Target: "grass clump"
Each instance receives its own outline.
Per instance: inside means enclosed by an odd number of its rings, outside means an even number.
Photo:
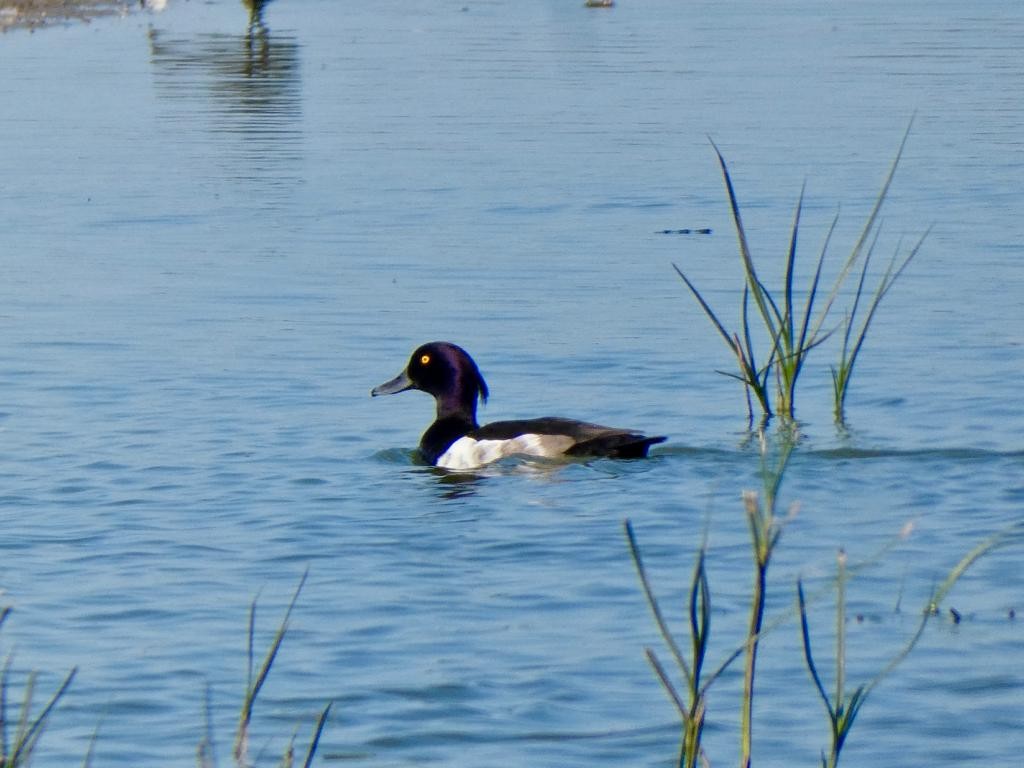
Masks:
[[[0,768],[17,768],[29,765],[35,748],[47,726],[55,708],[70,687],[78,670],[74,667],[36,715],[32,712],[38,674],[34,672],[29,674],[24,685],[20,707],[13,718],[9,718],[8,705],[9,682],[13,660],[9,655],[0,671]],[[4,607],[0,612],[0,629],[11,613],[10,607]]]
[[[939,606],[957,582],[973,563],[992,550],[1021,537],[1024,526],[1016,525],[981,542],[963,556],[932,594],[923,609],[916,631],[884,668],[868,681],[847,692],[846,677],[846,627],[847,617],[845,605],[847,585],[850,576],[845,552],[841,550],[837,556],[836,597],[836,631],[834,667],[834,693],[830,696],[813,657],[806,598],[802,581],[797,581],[797,602],[805,664],[826,710],[829,722],[830,744],[828,753],[821,752],[821,768],[836,768],[841,752],[858,714],[870,693],[884,679],[911,653],[922,637],[928,621],[939,613]],[[954,621],[958,621],[957,614],[953,611]]]
[[[858,310],[865,295],[864,290],[869,265],[877,240],[876,236],[866,254],[851,308],[844,318],[843,325],[843,340],[837,364],[831,367],[833,386],[833,411],[836,422],[842,424],[845,420],[845,402],[853,369],[866,337],[867,332],[882,300],[919,251],[928,233],[927,229],[902,260],[898,260],[899,246],[896,251],[870,299],[866,313],[857,333],[853,334],[857,321]]]
[[[768,467],[765,461],[765,449],[762,445],[762,478],[764,486],[763,499],[753,492],[744,492],[743,499],[751,535],[752,553],[754,568],[748,636],[745,645],[744,690],[741,717],[741,767],[750,766],[752,747],[752,721],[756,664],[765,613],[768,567],[782,531],[782,521],[776,512],[777,497],[785,469],[794,446],[793,439],[784,438],[774,467]]]
[[[72,669],[38,712],[32,713],[38,675],[34,672],[29,674],[24,685],[20,707],[11,715],[8,705],[12,660],[9,655],[0,669],[0,768],[27,768],[30,764],[33,753],[59,702],[69,690],[78,669]],[[248,676],[232,752],[235,768],[251,768],[255,763],[250,753],[251,727],[254,708],[260,692],[266,682],[288,630],[289,620],[308,576],[308,570],[302,577],[291,599],[261,664],[256,667],[254,647],[257,602],[254,598],[250,607],[248,629]],[[320,713],[314,726],[310,741],[304,752],[297,754],[294,733],[285,747],[277,764],[281,768],[292,768],[296,765],[311,766],[332,707],[330,702]],[[205,703],[205,733],[197,748],[197,765],[201,768],[214,768],[217,764],[214,746],[210,694],[207,688]],[[91,764],[97,740],[97,732],[93,733],[83,765],[88,768]],[[12,612],[8,606],[0,609],[0,629]]]
[[[662,637],[685,680],[686,696],[681,695],[655,652],[650,648],[644,649],[648,660],[675,706],[684,724],[677,765],[681,768],[695,768],[699,764],[708,764],[701,742],[707,705],[706,693],[709,685],[717,677],[718,672],[702,680],[702,671],[709,640],[710,624],[710,594],[705,567],[705,547],[699,550],[692,580],[689,604],[691,636],[689,663],[680,645],[669,628],[651,586],[631,522],[626,519],[624,526],[630,551],[648,603]]]
[[[257,667],[255,661],[255,650],[256,598],[250,605],[248,628],[247,662],[247,681],[232,751],[233,762],[237,768],[250,768],[255,764],[250,751],[252,717],[257,699],[269,675],[286,635],[291,615],[308,576],[308,570],[303,575],[289,603],[261,664]],[[208,690],[205,704],[206,732],[197,749],[197,761],[199,768],[216,768],[216,761],[212,731],[210,698]],[[328,703],[317,718],[310,740],[300,764],[306,768],[311,765],[333,704]],[[296,763],[295,737],[294,733],[283,751],[278,765],[282,768],[292,768]]]
[[[842,421],[846,396],[856,360],[881,301],[918,252],[927,232],[902,260],[898,259],[899,249],[870,300],[867,314],[853,335],[858,308],[864,295],[868,264],[880,230],[878,217],[889,190],[910,132],[909,124],[896,155],[857,240],[838,273],[827,295],[819,297],[823,267],[838,220],[838,212],[828,229],[801,307],[794,293],[794,276],[804,195],[804,188],[798,198],[785,259],[785,273],[781,290],[770,290],[758,274],[729,169],[722,153],[712,140],[726,186],[744,274],[744,284],[740,308],[740,331],[730,331],[694,284],[678,266],[674,267],[736,359],[740,373],[721,372],[743,383],[750,422],[754,417],[753,400],[757,401],[764,420],[776,415],[788,420],[795,419],[796,386],[811,351],[826,341],[835,329],[825,328],[834,303],[857,262],[864,256],[863,265],[852,308],[846,315],[842,349],[838,363],[833,367],[834,407],[837,421]],[[767,338],[767,345],[760,352],[751,330],[751,301]]]
[[[640,579],[642,590],[660,633],[684,681],[683,693],[653,649],[645,649],[646,655],[682,720],[682,736],[677,762],[678,768],[693,768],[712,764],[701,740],[708,717],[708,689],[736,659],[745,658],[738,741],[741,768],[751,767],[754,742],[752,725],[760,642],[766,633],[798,617],[803,645],[804,662],[828,715],[831,744],[827,753],[822,752],[822,768],[834,768],[858,715],[869,694],[912,652],[923,636],[928,621],[939,613],[939,606],[972,564],[996,547],[1024,539],[1024,523],[979,542],[954,567],[929,597],[914,633],[890,661],[874,677],[850,690],[846,677],[846,596],[850,578],[859,570],[873,563],[893,545],[887,544],[879,554],[850,569],[845,553],[840,551],[834,589],[836,600],[836,625],[835,678],[830,693],[813,657],[807,596],[802,581],[797,582],[797,608],[770,618],[766,615],[767,572],[785,522],[797,512],[795,506],[784,516],[777,514],[777,498],[796,437],[790,436],[779,446],[774,462],[768,463],[766,444],[762,442],[763,494],[744,492],[743,500],[750,531],[754,577],[750,597],[750,614],[746,636],[709,675],[702,672],[710,651],[712,594],[707,572],[708,551],[706,535],[698,550],[690,582],[688,606],[689,642],[681,642],[671,630],[652,588],[631,521],[624,523],[629,550]],[[906,525],[899,538],[907,536],[912,528]]]
[[[632,524],[628,519],[624,524],[628,544],[645,596],[661,635],[684,679],[686,688],[685,696],[679,693],[668,672],[652,648],[644,651],[682,719],[683,731],[677,765],[681,768],[690,768],[710,764],[701,742],[707,709],[707,690],[735,660],[744,656],[744,691],[740,733],[742,767],[750,765],[752,746],[752,710],[759,641],[764,632],[767,574],[772,555],[780,537],[784,520],[776,514],[776,500],[784,471],[793,447],[793,441],[786,440],[773,466],[765,462],[762,467],[764,486],[763,499],[755,492],[744,493],[744,502],[751,535],[754,572],[748,633],[744,642],[730,652],[711,674],[702,677],[702,670],[709,646],[711,619],[711,593],[706,570],[707,545],[705,540],[698,552],[691,582],[688,606],[690,634],[689,662],[680,644],[668,626],[649,580]]]

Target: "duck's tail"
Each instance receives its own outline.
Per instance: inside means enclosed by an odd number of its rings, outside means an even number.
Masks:
[[[648,436],[638,433],[611,433],[593,438],[576,444],[566,451],[568,455],[584,457],[589,456],[599,456],[623,459],[642,458],[646,457],[650,446],[667,440],[667,436]]]

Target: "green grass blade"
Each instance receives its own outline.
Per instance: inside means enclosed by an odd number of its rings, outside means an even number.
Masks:
[[[845,708],[841,722],[837,723],[834,734],[834,749],[835,758],[833,765],[838,762],[838,757],[860,710],[867,696],[867,689],[865,685],[861,685],[855,690]]]
[[[743,347],[745,350],[745,359],[749,361],[750,367],[756,371],[755,355],[749,321],[749,296],[750,292],[748,284],[744,284],[741,306],[741,325],[743,333]],[[740,344],[737,338],[735,343]],[[758,379],[755,374],[755,381]]]
[[[847,315],[841,354],[842,359],[846,359],[849,346],[849,341],[863,294],[868,270],[882,229],[878,229],[865,256],[862,266],[852,305]],[[881,280],[883,285],[889,273]],[[876,290],[876,305],[878,293]]]
[[[286,634],[290,617],[308,576],[308,568],[303,574],[281,621],[259,671],[253,680],[250,667],[249,684],[243,704],[235,745],[234,753],[237,761],[244,762],[248,740],[248,730],[255,701],[267,678]],[[254,629],[255,600],[250,611],[249,642],[249,657],[251,666]]]
[[[758,293],[762,296],[768,307],[772,310],[773,318],[773,323],[766,323],[766,327],[770,330],[781,336],[785,334],[785,321],[783,311],[779,309],[770,291],[757,278],[755,288],[757,289],[754,294]]]
[[[631,556],[649,607],[651,610],[660,633],[670,652],[686,678],[688,686],[694,689],[694,676],[670,630],[664,617],[657,599],[650,584],[631,522],[627,518],[624,522],[624,528]]]
[[[710,594],[705,565],[706,549],[703,545],[699,551],[693,578],[690,599],[690,610],[691,636],[693,648],[693,657],[694,689],[700,689],[700,676],[709,641],[710,619]]]
[[[743,342],[746,352],[740,355],[740,365],[744,368],[748,385],[748,393],[752,390],[762,409],[763,414],[767,417],[772,415],[770,400],[767,389],[767,381],[775,355],[775,350],[772,346],[768,362],[763,369],[759,370],[756,363],[749,322],[749,287],[744,285],[743,299],[741,306],[741,319],[743,331]],[[739,351],[740,341],[737,336],[734,343]]]
[[[60,700],[66,693],[73,681],[77,673],[77,668],[73,668],[37,716],[32,720],[30,713],[32,694],[34,688],[35,674],[30,675],[26,690],[21,716],[10,759],[12,766],[27,764],[38,740],[45,728],[52,711]]]
[[[799,578],[797,584],[798,604],[805,661],[816,688],[828,712],[831,721],[835,724],[835,711],[823,684],[813,659],[806,605],[806,600],[802,582]]]
[[[209,683],[206,684],[204,695],[204,734],[197,747],[197,768],[216,768],[216,755],[212,719],[211,690]]]
[[[8,749],[7,726],[6,714],[7,710],[7,689],[12,660],[9,656],[0,670],[0,765],[3,765],[9,753]]]
[[[875,203],[863,228],[860,236],[853,250],[854,257],[862,251],[873,228],[892,183],[911,131],[913,125],[914,117],[912,116],[902,138],[896,154],[884,181]],[[852,267],[852,260],[848,265]]]
[[[293,733],[282,755],[281,761],[279,763],[279,768],[293,768],[294,762],[294,745],[296,734]]]
[[[91,768],[99,736],[99,726],[97,726],[91,735],[83,761],[83,768]]]
[[[793,296],[793,274],[795,265],[799,227],[806,186],[806,181],[802,186],[795,211],[786,263],[784,297],[784,304],[785,310],[784,314],[786,331],[788,337],[792,342],[795,338],[794,329]]]
[[[259,596],[258,592],[250,605],[247,632],[247,672],[246,689],[247,693],[252,690],[255,672],[255,653],[254,649],[255,635],[256,613]]]
[[[749,645],[754,642],[758,641],[765,633],[763,630],[758,637],[748,637],[745,642],[733,650],[715,669],[710,675],[705,676],[702,690],[707,690],[714,681],[719,677],[739,658],[746,652]]]
[[[743,374],[738,374],[733,372],[716,369],[715,368],[714,372],[721,375],[734,379],[744,384],[748,384],[748,379],[745,373]]]
[[[0,766],[4,765],[8,754],[7,741],[6,700],[7,680],[11,662],[9,656],[0,670]]]
[[[973,564],[982,557],[995,549],[1024,539],[1024,523],[1018,522],[1003,530],[996,533],[982,541],[966,554],[949,573],[933,594],[929,608],[929,612],[933,612]]]
[[[319,742],[327,722],[333,703],[328,703],[321,713],[319,717],[303,764],[304,768],[310,768],[315,754],[319,746]]]
[[[308,576],[308,568],[304,573],[288,605],[283,618],[275,635],[252,689],[252,699],[255,699],[265,682],[286,634],[291,615],[303,588]]]
[[[747,346],[746,353],[738,338],[734,335],[731,336],[710,306],[693,284],[677,266],[673,264],[674,269],[687,286],[730,349],[736,357],[742,376],[725,373],[741,381],[748,387],[748,399],[750,388],[754,389],[759,401],[765,405],[766,400],[763,392],[759,391],[758,378],[755,364],[751,356],[753,352],[749,339],[749,329],[746,330]]]
[[[912,248],[904,260],[896,267],[896,256],[894,256],[881,280],[870,304],[864,321],[851,350],[847,351],[848,341],[854,321],[852,313],[847,323],[846,335],[837,375],[833,373],[835,396],[835,407],[837,415],[842,413],[851,376],[869,330],[882,300],[919,252],[931,230],[930,226]],[[853,310],[855,312],[860,298],[870,252],[870,250],[862,274]]]
[[[756,392],[760,392],[767,402],[767,389],[766,384],[769,373],[776,356],[776,348],[773,344],[770,348],[769,360],[763,368],[757,367],[752,336],[750,329],[749,316],[749,299],[750,293],[749,286],[744,285],[743,296],[741,307],[741,320],[743,332],[743,345],[745,352],[743,359],[747,367],[752,385]],[[734,343],[739,346],[739,339],[735,338]]]
[[[690,290],[699,303],[706,314],[730,348],[733,348],[732,337],[720,321],[717,316],[693,284],[679,268],[674,262],[672,266]]]
[[[745,264],[750,264],[747,273],[757,275],[754,271],[749,248],[735,191],[727,165],[721,152],[713,140],[708,138],[717,156],[727,190],[733,219],[737,234],[742,258]]]
[[[827,254],[829,245],[839,220],[839,213],[837,212],[830,225],[820,252],[813,279],[808,291],[806,304],[803,315],[797,348],[804,349],[808,342],[808,332],[819,285],[825,258]],[[814,341],[814,336],[810,337],[812,345]],[[802,367],[803,361],[802,359],[799,366]]]
[[[744,288],[743,320],[745,347],[736,335],[731,335],[710,306],[694,285],[679,268],[675,263],[672,267],[687,286],[702,308],[705,313],[737,359],[742,375],[725,374],[741,381],[747,386],[749,399],[749,390],[753,389],[762,408],[767,408],[767,398],[764,385],[759,376],[753,356],[753,348],[748,325],[746,307],[747,285]],[[748,413],[752,419],[752,411],[748,405]]]
[[[873,230],[880,211],[889,191],[910,134],[913,123],[913,116],[904,133],[896,154],[877,196],[873,207],[863,227],[856,243],[835,281],[823,309],[819,315],[812,332],[812,337],[824,323],[839,292],[854,264],[858,261],[866,243]]]
[[[21,707],[12,744],[10,765],[17,766],[20,761],[19,756],[24,757],[23,752],[26,746],[26,736],[29,726],[29,719],[37,674],[33,672],[28,675],[25,683]]]
[[[835,675],[836,691],[836,709],[838,710],[844,706],[845,696],[846,628],[846,553],[840,549],[837,559],[837,571],[836,630],[836,671]]]
[[[937,613],[939,605],[972,565],[985,555],[1002,546],[1024,540],[1024,523],[1017,523],[996,533],[982,541],[963,556],[934,591],[924,611],[916,631],[904,647],[889,663],[883,670],[864,686],[864,697],[901,663],[914,648],[922,636],[930,617]]]
[[[718,158],[727,190],[734,224],[737,234],[740,249],[740,253],[748,283],[754,296],[754,298],[770,336],[777,337],[776,321],[769,309],[770,294],[758,277],[756,271],[743,224],[739,206],[735,191],[728,168],[723,156],[714,141],[709,139]],[[771,308],[774,312],[775,318],[779,317],[778,309],[772,304]]]
[[[846,317],[843,342],[838,365],[832,368],[832,374],[834,394],[834,410],[837,420],[841,420],[845,409],[845,402],[854,365],[866,336],[868,329],[883,295],[882,289],[891,274],[893,264],[890,265],[879,286],[870,305],[866,318],[854,343],[852,351],[850,349],[850,338],[863,292],[863,288],[874,245],[872,245],[865,258],[852,308]]]
[[[894,256],[881,280],[870,305],[867,315],[850,356],[851,364],[855,360],[880,303],[920,250],[930,231],[930,227],[915,244],[905,259],[896,268],[896,256]]]
[[[678,693],[675,687],[663,666],[652,649],[646,647],[645,654],[648,660],[667,693],[676,707],[685,724],[689,716],[688,710],[682,698]]]
[[[786,261],[783,297],[783,308],[778,327],[778,333],[773,345],[778,358],[777,379],[777,389],[779,396],[779,410],[787,417],[792,417],[794,413],[796,381],[806,352],[796,344],[795,325],[795,315],[793,303],[793,275],[795,266],[800,220],[806,187],[806,181],[802,186],[794,215]]]

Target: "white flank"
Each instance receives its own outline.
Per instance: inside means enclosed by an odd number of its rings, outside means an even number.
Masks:
[[[525,434],[509,440],[478,440],[468,437],[463,437],[456,441],[438,459],[436,465],[442,468],[460,470],[476,468],[509,456],[521,455],[543,457],[559,457],[575,443],[572,438],[562,435],[549,435]]]

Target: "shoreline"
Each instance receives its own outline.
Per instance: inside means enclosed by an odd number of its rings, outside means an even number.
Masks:
[[[23,29],[33,32],[38,29],[77,22],[89,23],[94,19],[118,15],[125,16],[133,10],[132,6],[141,6],[142,3],[125,0],[0,0],[0,33]]]

